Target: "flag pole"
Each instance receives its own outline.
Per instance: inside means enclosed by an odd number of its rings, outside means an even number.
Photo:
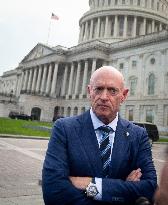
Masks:
[[[50,20],[48,30],[47,40],[46,44],[48,45],[50,35],[51,27],[51,19],[52,21],[51,17]]]
[[[49,27],[48,30],[47,43],[46,42],[47,46],[49,41],[51,29],[51,23],[52,19],[55,20],[59,20],[59,17],[53,13],[52,12],[50,19]]]

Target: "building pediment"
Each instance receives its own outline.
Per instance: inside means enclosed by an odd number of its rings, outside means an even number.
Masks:
[[[44,45],[40,43],[36,45],[25,57],[22,61],[22,63],[33,60],[49,55],[55,52],[53,49],[48,46]]]

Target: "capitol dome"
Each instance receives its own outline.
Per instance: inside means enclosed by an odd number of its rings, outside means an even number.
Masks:
[[[85,42],[93,40],[98,39],[104,42],[110,43],[136,37],[142,35],[144,35],[156,32],[161,31],[168,28],[168,0],[89,0],[90,10],[83,15],[79,22],[80,29],[79,40],[79,44]]]

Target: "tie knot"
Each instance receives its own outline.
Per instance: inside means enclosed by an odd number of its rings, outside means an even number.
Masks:
[[[111,130],[112,132],[113,130],[111,127],[107,126],[101,126],[98,128],[101,132],[102,131],[109,134]]]

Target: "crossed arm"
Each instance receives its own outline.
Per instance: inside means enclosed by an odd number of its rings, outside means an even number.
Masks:
[[[77,188],[83,190],[85,190],[89,183],[91,182],[92,178],[90,177],[76,177],[70,176],[69,178],[73,185]],[[141,175],[142,177],[141,169],[139,168],[136,170],[134,170],[127,176],[126,181],[140,181]]]

